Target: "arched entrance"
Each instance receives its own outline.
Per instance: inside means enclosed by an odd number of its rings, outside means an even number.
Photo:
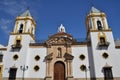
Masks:
[[[58,61],[58,63],[57,61],[54,65],[54,80],[65,80],[65,66],[63,62]]]

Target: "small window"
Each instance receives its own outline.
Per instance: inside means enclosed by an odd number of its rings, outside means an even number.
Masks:
[[[35,58],[36,61],[40,60],[40,56],[38,55],[36,55]]]
[[[3,58],[3,54],[0,54],[0,62],[2,62]]]
[[[16,53],[13,57],[14,60],[17,60],[19,58],[17,54]]]
[[[34,66],[34,70],[37,71],[40,69],[39,66],[35,65],[37,66]]]
[[[16,40],[16,44],[19,45],[20,45],[20,40]]]
[[[105,38],[104,37],[100,37],[100,43],[105,43]]]
[[[84,58],[86,57],[82,54],[78,57],[82,60],[86,59]]]
[[[102,30],[102,26],[101,21],[98,20],[97,22],[98,30]]]
[[[31,32],[33,35],[33,28],[32,26]]]
[[[15,47],[17,48],[21,48],[21,40],[16,40],[16,44]]]
[[[84,71],[86,70],[86,66],[85,65],[81,65],[80,68],[83,72]]]
[[[103,53],[102,57],[103,55],[103,58],[107,59],[109,56],[107,53]]]

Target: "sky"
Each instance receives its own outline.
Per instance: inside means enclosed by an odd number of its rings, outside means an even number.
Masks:
[[[65,28],[67,33],[71,34],[73,37],[77,39],[86,38],[86,28],[85,21],[86,17],[90,10],[92,6],[106,13],[107,17],[108,24],[112,30],[113,32],[114,38],[116,39],[120,38],[120,25],[119,27],[120,19],[120,0],[0,0],[0,39],[0,44],[6,45],[8,44],[10,32],[12,32],[13,31],[16,17],[21,14],[29,8],[31,14],[35,20],[37,25],[36,28],[35,34],[36,40],[43,40],[48,39],[48,36],[53,34],[57,33],[58,29],[58,27],[61,25],[59,24],[63,24]]]

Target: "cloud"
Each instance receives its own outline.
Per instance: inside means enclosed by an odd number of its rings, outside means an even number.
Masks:
[[[0,25],[1,23],[0,28],[7,34],[11,33],[10,32],[10,30],[8,26],[9,26],[12,21],[13,20],[10,20],[2,18],[1,20],[0,18]]]
[[[16,0],[1,0],[0,4],[7,5],[11,5],[16,3]]]
[[[16,16],[22,12],[26,9],[27,3],[23,0],[18,1],[20,0],[3,0],[1,1],[0,2],[0,7],[1,5],[0,10],[1,11],[5,12],[13,16]]]

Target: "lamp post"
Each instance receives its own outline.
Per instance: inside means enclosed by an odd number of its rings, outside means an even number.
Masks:
[[[85,72],[86,80],[87,80],[87,69],[86,67]]]
[[[28,66],[23,65],[25,66],[20,66],[20,68],[23,72],[22,80],[24,80],[24,73],[27,69],[28,71]]]
[[[85,74],[86,80],[87,80],[87,70],[88,72],[90,67],[87,68],[86,66],[85,70]]]

